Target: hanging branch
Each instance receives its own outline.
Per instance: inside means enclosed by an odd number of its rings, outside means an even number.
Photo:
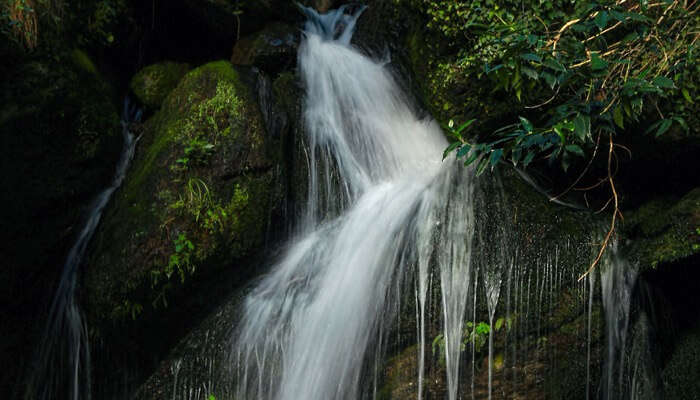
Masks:
[[[612,138],[612,134],[609,134],[609,146],[608,157],[607,172],[608,174],[607,179],[610,185],[612,195],[612,199],[614,203],[614,208],[611,220],[611,225],[602,243],[597,256],[592,263],[586,272],[577,279],[580,281],[586,277],[596,266],[600,261],[616,228],[616,224],[618,213],[622,219],[622,215],[619,209],[619,201],[613,178],[612,169],[611,167],[614,150],[615,145]]]

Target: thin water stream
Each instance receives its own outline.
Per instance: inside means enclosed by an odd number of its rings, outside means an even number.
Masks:
[[[138,140],[130,130],[130,124],[141,119],[141,111],[131,107],[127,98],[124,103],[122,118],[122,126],[123,146],[114,177],[110,185],[97,195],[90,204],[83,227],[69,252],[64,265],[57,290],[51,305],[48,319],[41,342],[37,350],[36,367],[31,373],[27,389],[27,398],[39,400],[48,400],[69,399],[74,400],[89,399],[91,394],[90,369],[90,356],[86,326],[76,296],[78,271],[89,243],[99,223],[104,209],[114,192],[121,186],[134,153],[135,147]]]

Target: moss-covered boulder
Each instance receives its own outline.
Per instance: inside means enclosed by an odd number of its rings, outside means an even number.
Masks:
[[[280,207],[282,197],[278,187],[281,156],[279,142],[268,138],[258,105],[240,73],[227,60],[204,65],[188,73],[166,99],[161,109],[144,126],[138,152],[122,189],[115,195],[114,204],[104,217],[104,222],[96,236],[85,274],[86,307],[93,321],[117,321],[137,316],[144,309],[165,307],[171,295],[176,297],[183,282],[218,273],[229,268],[239,268],[246,258],[261,248],[274,211]]]
[[[270,74],[274,74],[294,66],[296,61],[296,51],[299,41],[299,31],[291,26],[279,22],[275,22],[268,25],[262,30],[238,41],[234,47],[231,62],[235,65],[255,66]]]
[[[166,97],[177,85],[190,68],[188,64],[171,62],[166,61],[148,66],[139,71],[130,81],[130,88],[138,100],[145,106],[151,109],[155,109],[159,108]]]
[[[672,263],[700,252],[700,188],[696,188],[687,193],[679,199],[670,198],[656,199],[646,203],[636,210],[628,214],[623,226],[625,235],[630,241],[628,248],[631,257],[639,262],[642,268],[654,268],[661,264]]]

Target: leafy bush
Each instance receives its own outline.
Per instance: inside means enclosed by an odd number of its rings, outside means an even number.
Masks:
[[[620,134],[635,132],[659,137],[672,131],[677,135],[690,131],[686,119],[697,119],[693,110],[697,95],[700,68],[696,62],[698,51],[697,3],[666,0],[656,2],[619,0],[615,1],[473,1],[404,0],[417,7],[427,16],[433,34],[445,37],[447,45],[440,51],[453,55],[442,59],[439,69],[444,82],[485,79],[494,99],[508,98],[509,111],[484,124],[467,114],[463,124],[451,122],[445,127],[452,140],[444,155],[454,154],[466,164],[475,163],[478,174],[505,161],[524,168],[537,160],[559,165],[566,172],[574,162],[582,166],[581,171],[564,193],[573,188],[586,175],[597,156],[608,155],[602,162],[606,171],[591,188],[600,187],[609,189],[610,196],[605,206],[612,206],[611,226],[591,267],[596,266],[614,231],[620,213],[618,195],[614,181],[618,150],[634,151],[618,144]],[[478,115],[487,120],[491,115]],[[483,131],[476,134],[476,127]]]
[[[684,130],[688,129],[683,116],[675,110],[662,113],[659,101],[680,92],[688,103],[694,103],[690,92],[697,89],[693,78],[698,70],[693,62],[697,54],[696,32],[692,29],[694,11],[685,8],[678,2],[665,1],[649,5],[642,3],[630,6],[625,2],[580,2],[572,14],[552,13],[541,15],[538,9],[519,18],[507,13],[492,10],[487,14],[496,16],[487,24],[471,24],[468,29],[481,38],[476,44],[476,52],[459,59],[464,72],[489,79],[495,91],[503,91],[515,97],[522,105],[518,119],[472,142],[468,130],[448,129],[455,141],[448,148],[469,163],[478,161],[479,172],[505,158],[515,165],[526,166],[536,158],[559,162],[565,172],[576,157],[584,157],[593,153],[599,144],[600,135],[611,136],[624,130],[626,122],[637,123],[652,112],[658,115],[645,132],[661,136],[675,124]]]

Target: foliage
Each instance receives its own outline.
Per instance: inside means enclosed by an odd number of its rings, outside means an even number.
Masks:
[[[464,331],[462,337],[462,341],[460,345],[460,351],[465,351],[468,345],[471,345],[475,353],[480,353],[488,341],[491,326],[486,322],[482,321],[477,323],[470,321],[466,321]],[[433,355],[438,355],[440,362],[444,364],[445,356],[445,340],[443,334],[439,334],[433,339],[432,346]],[[494,332],[500,332],[504,327],[506,332],[511,330],[516,316],[510,316],[507,318],[501,317],[496,320],[493,326]]]
[[[476,114],[462,116],[468,121],[457,127],[451,120],[446,129],[452,140],[444,155],[453,153],[467,164],[475,163],[477,174],[506,161],[517,167],[526,167],[534,161],[546,161],[551,165],[558,164],[566,172],[573,163],[580,164],[582,171],[564,193],[576,187],[601,153],[608,156],[596,168],[605,167],[605,174],[590,186],[578,189],[608,188],[610,195],[602,210],[611,205],[612,216],[609,230],[589,271],[598,263],[615,230],[617,219],[621,217],[619,197],[614,180],[618,163],[617,149],[623,149],[631,154],[632,150],[618,144],[622,132],[634,132],[659,137],[670,132],[676,135],[690,131],[686,120],[696,118],[693,111],[696,100],[700,68],[696,62],[698,50],[698,23],[696,2],[665,0],[653,3],[627,0],[518,2],[504,1],[453,2],[432,0],[412,0],[429,17],[432,30],[448,39],[447,52],[457,53],[451,62],[440,64],[445,82],[479,78],[487,81],[492,88],[492,99],[505,99],[509,111],[484,124],[474,123]],[[483,131],[475,135],[476,126]],[[490,115],[478,116],[487,120]]]
[[[186,170],[192,166],[202,166],[207,164],[210,156],[214,154],[219,136],[229,136],[232,126],[240,112],[241,104],[240,98],[236,96],[234,85],[230,82],[222,81],[217,83],[215,95],[209,100],[198,103],[186,121],[178,140],[184,144],[184,155],[176,160],[176,164],[170,167],[174,170]],[[191,98],[187,101],[191,103],[196,99]],[[192,93],[191,97],[196,96]]]
[[[106,45],[112,44],[115,40],[113,32],[117,25],[120,17],[127,7],[126,0],[99,0],[95,1],[79,0],[69,4],[64,0],[0,0],[0,34],[15,42],[19,46],[30,51],[42,45],[48,50],[64,45],[67,37],[77,46],[89,46],[93,44]]]
[[[502,91],[516,98],[522,105],[518,119],[497,129],[476,142],[471,141],[467,130],[448,128],[454,141],[448,150],[453,151],[468,164],[478,161],[478,172],[507,159],[515,165],[526,166],[537,158],[558,162],[565,171],[577,157],[584,157],[594,152],[600,135],[613,135],[622,131],[626,124],[638,122],[652,110],[659,116],[645,132],[661,136],[674,124],[687,130],[684,118],[673,110],[664,114],[660,109],[659,102],[670,95],[681,93],[688,103],[694,102],[690,92],[697,89],[692,79],[697,70],[693,62],[697,54],[697,34],[692,28],[694,10],[684,8],[679,2],[665,1],[660,3],[630,5],[625,2],[579,2],[571,15],[560,13],[543,14],[535,9],[534,16],[527,13],[520,17],[500,11],[497,5],[485,14],[493,16],[488,24],[472,23],[467,30],[481,37],[475,47],[476,53],[460,58],[460,71],[489,79],[495,92]]]

